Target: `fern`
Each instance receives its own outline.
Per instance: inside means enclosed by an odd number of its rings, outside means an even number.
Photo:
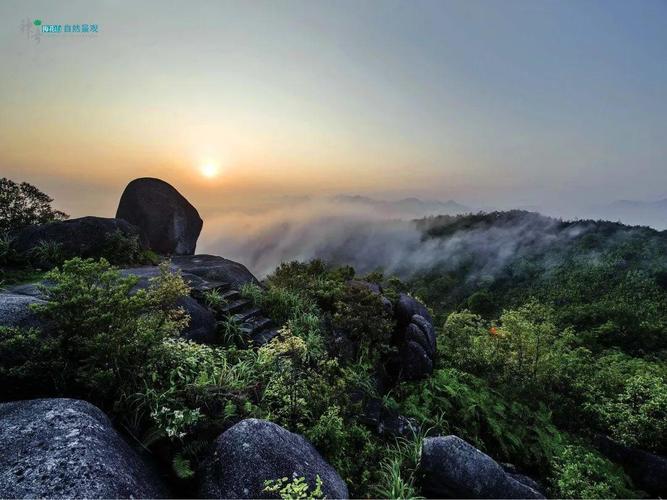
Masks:
[[[172,461],[172,468],[177,477],[181,479],[188,479],[194,476],[194,471],[192,470],[190,460],[183,457],[183,455],[179,453],[180,454],[175,455]]]

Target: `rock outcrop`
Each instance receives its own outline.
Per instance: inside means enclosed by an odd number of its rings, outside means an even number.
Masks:
[[[139,229],[123,219],[117,219],[87,216],[63,221],[56,221],[38,225],[27,226],[11,234],[13,250],[26,257],[39,259],[39,256],[30,255],[43,242],[56,244],[63,258],[80,257],[98,257],[103,255],[107,245],[109,236],[117,231],[127,237],[137,237],[140,245],[146,247],[146,240],[142,238]]]
[[[167,496],[167,492],[151,470],[113,428],[107,417],[96,407],[84,401],[68,399],[37,399],[0,404],[0,498],[159,498]]]
[[[452,436],[426,438],[423,443],[421,458],[418,471],[423,492],[426,496],[436,498],[545,498],[542,494],[526,484],[518,481],[504,471],[502,467],[490,457],[458,437]]]
[[[322,458],[314,447],[303,437],[268,421],[253,419],[246,419],[233,426],[218,437],[210,454],[203,466],[199,496],[209,498],[263,498],[275,496],[264,491],[266,480],[273,480],[285,477],[291,479],[302,476],[313,490],[318,475],[322,481],[322,490],[326,498],[348,498],[348,491],[347,487],[336,471]]]
[[[407,380],[418,380],[430,376],[433,371],[436,352],[436,338],[432,318],[426,307],[415,299],[401,292],[394,308],[394,312],[397,323],[398,333],[396,337],[399,353],[400,377]]]
[[[639,449],[626,446],[602,435],[595,436],[594,444],[606,457],[622,466],[627,474],[631,477],[636,486],[653,496],[667,498],[667,458]]]
[[[163,255],[191,255],[195,253],[196,243],[202,228],[203,222],[194,206],[173,187],[169,184],[159,179],[153,178],[139,178],[130,182],[125,189],[121,197],[117,211],[116,217],[127,221],[137,226],[145,236],[151,249]]]

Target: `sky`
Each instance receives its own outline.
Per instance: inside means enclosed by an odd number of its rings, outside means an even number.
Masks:
[[[112,216],[123,188],[132,178],[155,175],[175,185],[205,216],[237,206],[266,203],[280,196],[362,194],[393,199],[408,196],[457,201],[479,207],[581,207],[624,199],[655,200],[667,197],[667,2],[663,0],[614,1],[478,0],[452,1],[309,0],[235,1],[72,1],[2,0],[0,12],[0,175],[36,184],[56,199],[56,204],[70,214]],[[21,27],[38,19],[44,24],[97,24],[97,34],[42,34],[37,41]],[[201,174],[207,164],[213,178]]]

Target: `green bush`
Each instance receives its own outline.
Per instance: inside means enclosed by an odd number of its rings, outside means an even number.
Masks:
[[[160,276],[151,280],[150,288],[131,293],[137,282],[136,277],[124,277],[104,259],[97,260],[74,258],[45,275],[49,285],[42,288],[47,303],[36,308],[54,327],[53,337],[58,358],[66,365],[59,375],[59,383],[68,390],[83,391],[106,403],[114,401],[125,387],[139,385],[137,366],[141,366],[150,355],[152,349],[164,339],[176,336],[188,321],[184,312],[175,307],[175,301],[189,292],[188,288],[179,276],[170,273],[167,266],[162,266]]]
[[[56,382],[67,361],[58,356],[56,340],[42,334],[40,330],[34,328],[28,329],[23,329],[12,327],[0,327],[0,378],[3,382],[0,386],[0,400],[22,399],[46,396],[61,388],[57,386]]]
[[[622,470],[596,452],[580,445],[569,445],[564,447],[554,460],[554,468],[551,479],[555,497],[566,498],[628,498],[637,496],[637,492],[632,491]]]

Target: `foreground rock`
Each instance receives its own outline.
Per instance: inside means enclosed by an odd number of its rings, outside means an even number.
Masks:
[[[159,179],[151,178],[140,178],[132,181],[127,185],[121,197],[117,211],[116,217],[127,221],[137,226],[146,237],[151,248],[158,253],[166,255],[190,255],[194,254],[196,243],[202,228],[203,222],[194,206],[173,187],[169,184]]]
[[[204,464],[199,495],[208,498],[261,498],[272,497],[264,489],[264,480],[303,477],[313,490],[318,474],[322,481],[322,490],[326,498],[348,498],[348,488],[337,473],[319,454],[305,438],[268,421],[253,419],[246,419],[235,425],[219,436],[210,455]]]
[[[423,443],[421,459],[418,472],[421,482],[423,493],[429,497],[440,498],[545,498],[542,494],[529,486],[518,481],[505,472],[501,466],[491,458],[465,441],[455,436],[426,438]]]
[[[637,486],[651,495],[663,498],[667,496],[667,458],[639,449],[626,446],[612,440],[606,436],[598,435],[594,441],[596,446],[607,458],[621,465]]]
[[[120,219],[106,218],[88,216],[79,218],[53,222],[25,227],[12,234],[12,246],[20,254],[30,258],[39,260],[40,256],[35,254],[35,250],[44,242],[58,245],[58,252],[65,258],[70,258],[75,256],[86,257],[98,257],[103,255],[109,243],[109,236],[117,232],[129,238],[137,238],[140,245],[146,248],[146,241],[141,237],[139,229],[125,220]]]
[[[164,498],[167,492],[145,464],[112,427],[110,421],[98,408],[84,401],[68,399],[39,399],[0,404],[0,498],[44,497],[53,498]]]

